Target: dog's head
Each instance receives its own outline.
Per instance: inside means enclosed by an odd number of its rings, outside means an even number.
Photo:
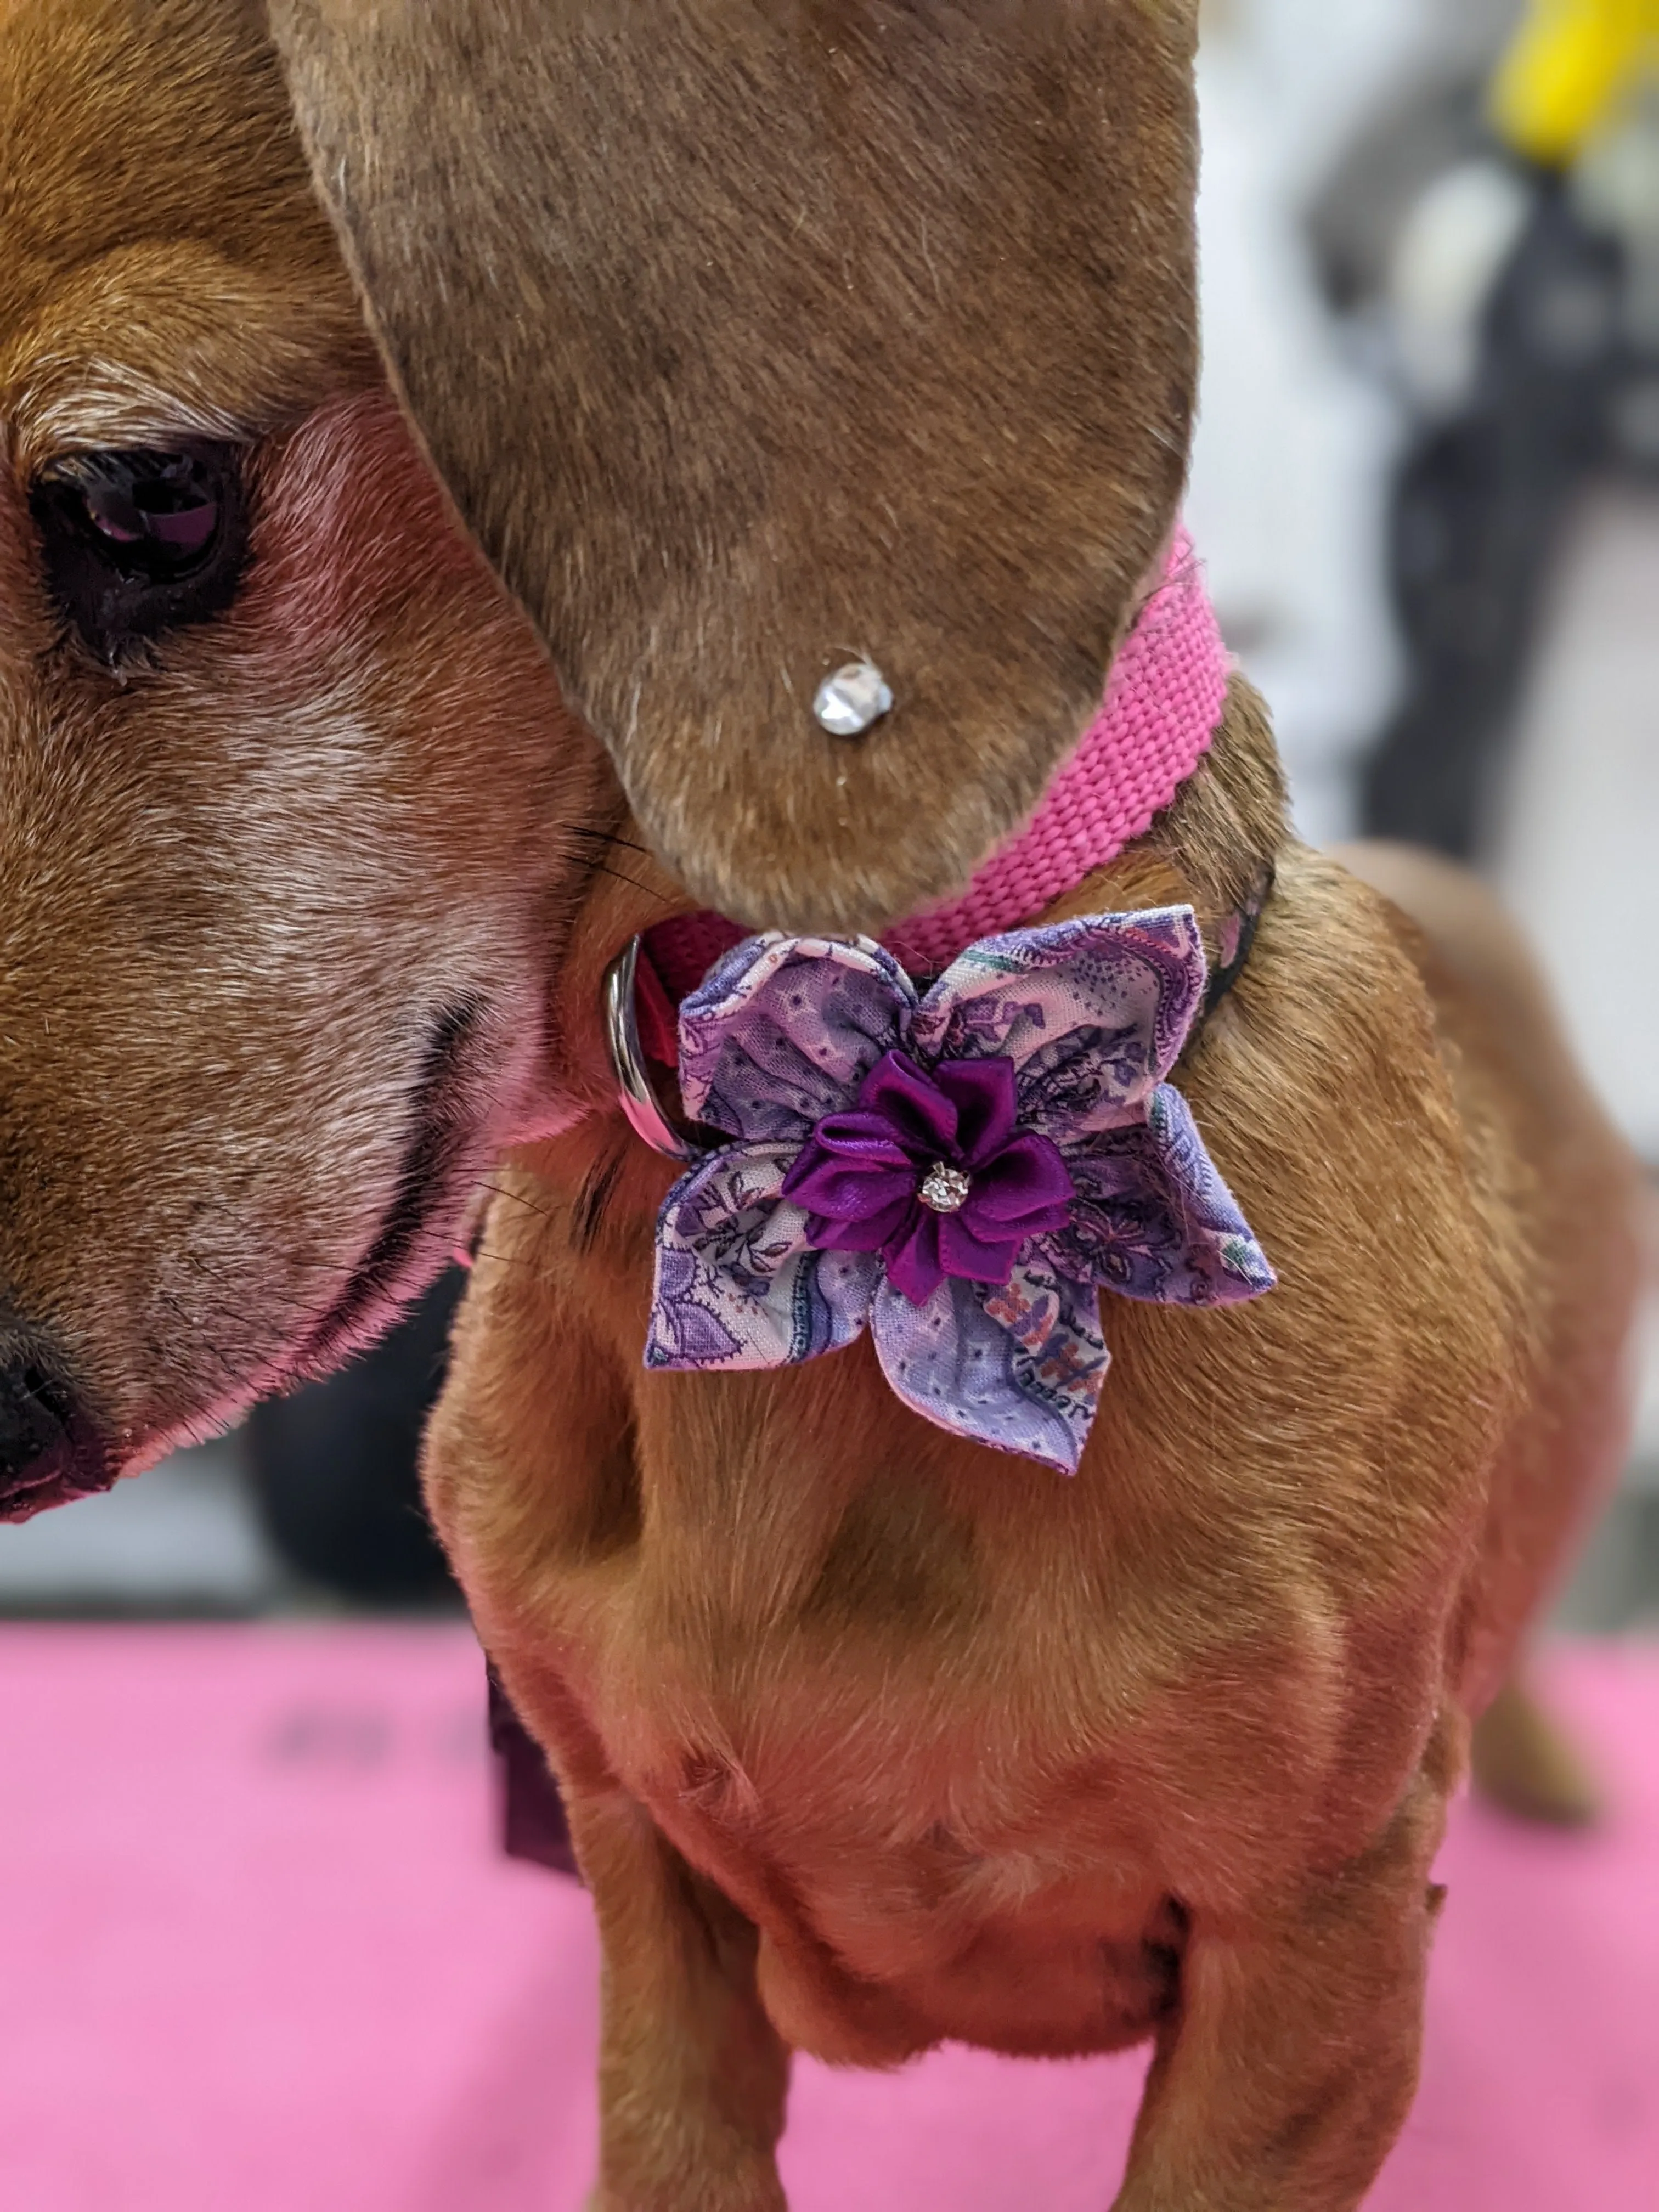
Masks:
[[[476,1183],[502,1146],[569,1115],[586,1074],[566,1064],[557,974],[574,920],[624,818],[693,896],[758,924],[872,927],[950,890],[1028,812],[1097,702],[1138,580],[1170,527],[1184,465],[1193,380],[1191,0],[0,0],[0,1511],[75,1494],[343,1351],[437,1268]],[[857,653],[879,660],[898,703],[860,741],[829,735],[811,712],[822,676]]]

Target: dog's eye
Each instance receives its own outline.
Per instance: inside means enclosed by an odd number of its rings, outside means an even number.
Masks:
[[[70,456],[54,464],[36,483],[30,498],[52,587],[65,613],[88,645],[104,659],[115,662],[126,645],[221,612],[234,597],[246,550],[246,509],[239,448],[201,442],[171,452],[95,453]]]

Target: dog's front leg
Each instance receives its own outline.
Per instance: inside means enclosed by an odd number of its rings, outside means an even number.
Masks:
[[[1180,2005],[1161,2037],[1116,2212],[1352,2212],[1361,2203],[1402,2127],[1417,2088],[1427,1962],[1441,1895],[1428,1882],[1444,1822],[1444,1779],[1421,1774],[1384,1836],[1360,1858],[1253,1913],[1246,1923],[1209,1926],[1195,1913],[1183,1964]]]
[[[557,1654],[567,1644],[591,1655],[604,1645],[605,1593],[626,1578],[645,1513],[634,1448],[629,1371],[595,1330],[591,1310],[608,1283],[626,1279],[623,1261],[573,1275],[571,1217],[552,1187],[507,1170],[490,1217],[486,1247],[461,1316],[447,1388],[427,1439],[426,1498],[514,1705],[558,1772],[580,1868],[592,1893],[603,1946],[600,2177],[592,2212],[782,2212],[775,2154],[783,2122],[789,2057],[761,2007],[756,1984],[757,1939],[753,1925],[675,1850],[641,1803],[618,1783],[604,1745],[562,1676]],[[648,1266],[648,1214],[634,1261]],[[601,1152],[598,1187],[609,1189]]]
[[[684,1862],[637,1802],[619,1790],[574,1794],[568,1808],[579,1857],[593,1896],[603,1948],[600,2177],[591,2212],[782,2212],[785,2203],[775,2160],[785,2115],[790,2056],[763,2012],[756,1986],[757,1934],[750,1922]]]

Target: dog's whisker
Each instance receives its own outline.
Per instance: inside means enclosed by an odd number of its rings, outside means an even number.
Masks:
[[[519,1192],[501,1186],[486,1183],[479,1186],[480,1192],[492,1198],[517,1205],[539,1218],[552,1221],[560,1218],[552,1209],[536,1204]]]
[[[571,1212],[571,1236],[576,1249],[585,1254],[591,1251],[598,1237],[605,1212],[626,1165],[629,1151],[625,1139],[616,1142],[584,1178]]]
[[[613,832],[608,832],[584,826],[578,826],[570,830],[569,834],[595,842],[611,845],[648,859],[655,857],[649,848]]]
[[[603,875],[644,895],[653,898],[666,908],[672,908],[676,902],[671,896],[652,885],[641,883],[620,870],[610,867],[602,863],[594,863],[594,872]]]

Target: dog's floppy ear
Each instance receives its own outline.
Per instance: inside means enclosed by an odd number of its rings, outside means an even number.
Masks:
[[[568,690],[612,756],[641,825],[695,894],[751,924],[872,927],[949,892],[1029,813],[1095,708],[1137,583],[1168,531],[1183,478],[1194,380],[1192,0],[270,0],[295,113],[398,391],[462,516],[544,633]],[[866,736],[829,735],[813,714],[821,679],[860,658],[879,665],[896,704]]]

